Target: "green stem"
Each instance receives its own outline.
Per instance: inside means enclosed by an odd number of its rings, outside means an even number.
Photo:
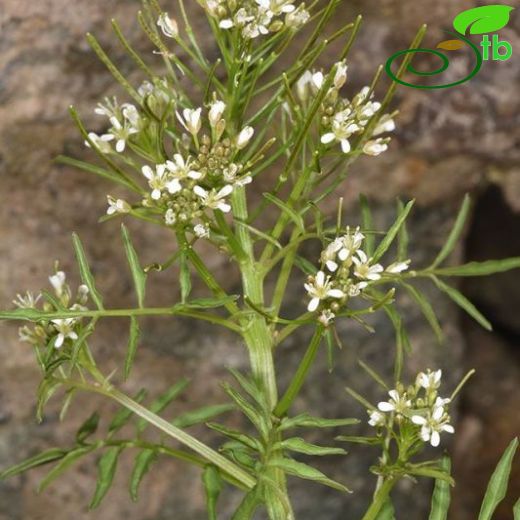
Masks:
[[[248,489],[252,489],[256,483],[254,478],[235,464],[189,434],[171,424],[115,388],[99,384],[94,385],[64,378],[54,378],[58,381],[67,386],[101,394],[114,400],[160,430],[189,448],[209,462],[213,464],[229,475],[233,478],[243,483]]]
[[[373,501],[363,517],[362,520],[376,520],[380,512],[392,489],[396,483],[398,479],[391,477],[384,481],[384,482],[377,493]]]
[[[274,411],[275,415],[280,417],[286,414],[302,386],[313,363],[317,353],[324,331],[323,327],[320,325],[316,330],[313,336],[305,354],[288,388],[276,407]]]

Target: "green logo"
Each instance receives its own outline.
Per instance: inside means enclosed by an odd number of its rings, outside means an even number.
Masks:
[[[495,61],[505,61],[511,58],[513,51],[512,46],[508,41],[500,40],[498,34],[493,34],[491,38],[488,33],[497,32],[508,24],[512,7],[505,5],[488,5],[474,8],[464,11],[455,17],[453,25],[457,33],[446,31],[457,39],[444,40],[435,47],[440,50],[425,48],[408,49],[395,53],[387,60],[385,68],[388,75],[395,81],[405,86],[422,89],[436,89],[447,88],[459,85],[473,78],[479,71],[483,62],[491,59]],[[429,76],[434,76],[443,72],[450,66],[448,56],[441,51],[455,51],[468,46],[472,51],[475,58],[475,63],[473,68],[466,77],[448,84],[430,85],[416,85],[403,80],[397,77],[392,70],[392,66],[395,60],[408,54],[420,53],[433,55],[440,60],[441,65],[434,70],[426,72],[416,69],[410,62],[405,69],[412,74],[420,77]],[[480,45],[482,51],[467,37],[471,35],[483,35]]]

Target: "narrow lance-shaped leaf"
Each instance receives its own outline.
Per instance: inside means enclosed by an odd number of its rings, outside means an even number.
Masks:
[[[439,342],[442,343],[443,339],[443,333],[440,325],[433,309],[431,305],[425,296],[415,287],[411,285],[401,282],[403,286],[414,299],[416,301],[424,316],[430,325],[436,336]]]
[[[187,255],[183,252],[180,257],[180,279],[181,299],[182,303],[186,303],[192,288],[190,271],[188,262]]]
[[[108,449],[99,460],[98,467],[98,474],[95,492],[93,497],[89,505],[89,509],[95,509],[101,502],[110,488],[111,487],[117,466],[118,459],[123,447],[115,446]]]
[[[344,492],[350,492],[346,486],[329,478],[319,470],[308,465],[291,459],[283,458],[276,458],[271,460],[269,465],[273,467],[281,469],[290,475],[292,475],[303,479],[315,481],[322,484]]]
[[[455,222],[446,242],[437,256],[429,268],[434,268],[443,262],[448,257],[455,247],[459,239],[462,232],[470,210],[471,204],[470,196],[466,195],[459,211]]]
[[[140,334],[140,330],[137,318],[131,315],[130,320],[129,337],[126,356],[125,360],[124,371],[124,378],[127,379],[130,373],[135,357],[138,345]]]
[[[301,232],[304,233],[305,229],[304,223],[300,215],[285,203],[273,195],[269,193],[263,193],[263,196],[270,202],[274,204],[279,207],[283,214],[285,214],[288,218],[288,219],[293,221]]]
[[[54,461],[63,458],[67,453],[67,451],[57,448],[52,448],[27,459],[2,471],[0,474],[0,480],[1,480],[20,474],[28,470]]]
[[[98,412],[96,411],[88,417],[86,421],[81,425],[76,434],[76,440],[78,444],[83,444],[88,437],[96,432],[99,424],[100,416]]]
[[[407,229],[406,222],[403,223],[398,233],[397,260],[402,261],[406,260],[408,257],[408,251],[409,237]],[[399,214],[404,210],[404,205],[402,201],[398,199],[397,206]]]
[[[79,267],[81,277],[84,284],[88,287],[90,296],[98,308],[99,309],[103,309],[102,297],[96,288],[93,276],[88,263],[83,246],[77,234],[74,233],[72,237],[73,239],[73,244]]]
[[[435,269],[434,273],[441,276],[460,276],[464,277],[485,276],[508,271],[514,269],[520,268],[520,257],[514,257],[500,260],[492,260],[481,262],[472,262],[458,266]]]
[[[478,310],[472,302],[456,289],[446,284],[437,278],[433,279],[438,288],[448,295],[451,299],[477,321],[481,326],[487,330],[492,330],[492,325]]]
[[[89,446],[80,447],[68,452],[66,456],[62,458],[42,480],[39,484],[38,488],[38,492],[42,492],[48,485],[67,470],[73,464],[82,457],[93,451],[97,447],[94,445],[87,445]]]
[[[449,483],[439,478],[436,482],[432,497],[430,514],[429,516],[429,520],[446,520],[450,503],[450,487]],[[442,469],[449,475],[451,468],[451,462],[449,456],[444,456],[442,459],[440,464]]]
[[[217,405],[213,405],[202,407],[198,409],[184,413],[176,417],[172,422],[173,425],[182,428],[187,428],[194,425],[206,422],[224,413],[235,409],[235,406],[231,404],[221,404]]]
[[[136,458],[130,481],[130,496],[135,503],[138,499],[138,492],[141,481],[150,468],[152,464],[157,458],[157,454],[155,450],[151,449],[143,449]]]
[[[395,520],[395,513],[393,505],[391,500],[389,496],[383,504],[383,505],[376,519],[377,520]]]
[[[133,280],[136,292],[139,307],[143,308],[144,304],[146,281],[146,274],[141,266],[136,252],[131,241],[129,233],[126,227],[123,224],[121,227],[123,242],[128,263],[130,267]]]
[[[414,204],[414,200],[409,201],[403,209],[399,214],[393,225],[391,226],[386,235],[380,243],[377,248],[373,256],[373,262],[377,262],[389,248],[397,235],[401,227],[405,221],[412,208]]]
[[[493,514],[499,503],[503,500],[506,495],[509,477],[511,470],[512,462],[518,446],[518,439],[514,438],[506,449],[490,479],[482,504],[478,520],[491,520]]]
[[[354,418],[330,419],[315,417],[305,413],[291,418],[284,418],[279,428],[282,431],[292,428],[297,427],[324,428],[332,428],[359,424],[359,420]]]
[[[218,469],[212,465],[207,465],[203,473],[202,478],[206,494],[206,501],[209,520],[217,520],[216,504],[223,486]]]
[[[329,447],[321,446],[306,442],[304,439],[296,437],[286,439],[281,442],[282,447],[290,451],[301,453],[308,455],[320,456],[333,455],[345,455],[347,452],[343,448]]]

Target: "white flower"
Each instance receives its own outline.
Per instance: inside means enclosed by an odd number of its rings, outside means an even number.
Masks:
[[[291,12],[286,14],[285,21],[285,25],[289,28],[294,29],[298,29],[309,21],[310,17],[310,13],[305,9],[305,6],[302,2],[297,9]]]
[[[332,272],[336,271],[338,267],[336,260],[336,256],[338,252],[342,246],[341,238],[337,238],[329,244],[321,254],[321,262],[326,265],[327,269]]]
[[[198,225],[195,225],[193,230],[195,235],[199,238],[205,238],[209,237],[210,232],[209,231],[209,227],[206,225],[200,224],[196,224]]]
[[[224,198],[228,195],[233,191],[233,186],[230,185],[226,185],[218,191],[218,192],[214,189],[209,192],[200,186],[196,185],[193,189],[194,193],[202,199],[202,203],[207,207],[214,209],[218,209],[223,212],[227,213],[231,210],[231,206],[225,202]]]
[[[109,143],[106,135],[100,136],[93,132],[88,133],[88,137],[99,151],[103,153],[108,154],[112,152],[112,148]],[[91,148],[91,143],[87,140],[83,141],[87,147]]]
[[[187,131],[191,133],[193,136],[197,135],[200,130],[201,126],[201,108],[193,109],[185,108],[182,113],[182,117],[177,111],[176,114],[179,121]]]
[[[131,207],[125,200],[121,199],[117,199],[107,194],[107,199],[108,205],[107,212],[106,210],[107,215],[112,215],[118,213],[122,214],[127,213],[131,211]]]
[[[389,114],[384,114],[379,120],[377,124],[373,133],[374,136],[377,136],[383,133],[390,132],[394,131],[396,127],[395,123],[393,119]]]
[[[368,282],[360,282],[356,284],[351,284],[348,289],[348,293],[349,297],[354,297],[359,296],[362,290],[368,286]]]
[[[166,164],[160,164],[156,166],[155,172],[149,165],[142,167],[142,173],[148,180],[149,185],[152,189],[151,198],[158,201],[161,197],[162,193],[166,188],[168,192],[173,194],[181,190],[182,187],[178,179],[169,179],[166,173]]]
[[[57,332],[59,333],[56,340],[54,344],[55,348],[59,348],[63,345],[64,341],[68,338],[74,340],[78,339],[78,335],[73,328],[76,320],[73,318],[69,318],[65,319],[57,319],[51,320]]]
[[[116,144],[115,148],[117,152],[121,153],[125,150],[126,144],[130,136],[138,132],[138,130],[132,126],[127,124],[126,121],[122,124],[114,115],[110,120],[112,127],[108,133],[101,136],[101,140],[109,141],[116,140]]]
[[[157,21],[157,25],[161,28],[162,33],[169,38],[176,38],[178,35],[178,26],[177,21],[169,17],[168,13],[165,12],[160,15]]]
[[[358,226],[352,233],[349,227],[347,227],[347,233],[340,238],[341,247],[339,251],[338,256],[341,261],[345,261],[355,253],[360,247],[365,237],[360,231],[360,229]]]
[[[390,274],[398,274],[402,272],[407,270],[409,267],[410,259],[405,261],[392,263],[391,265],[386,268],[385,272],[386,272]]]
[[[395,412],[399,414],[403,414],[405,412],[410,408],[412,404],[410,400],[408,400],[406,394],[400,395],[397,390],[393,389],[388,392],[390,397],[389,401],[384,402],[384,401],[378,403],[378,409],[382,412]]]
[[[138,88],[138,94],[143,98],[150,95],[154,92],[154,87],[152,83],[147,80],[145,80]]]
[[[438,389],[440,385],[442,374],[442,370],[433,371],[433,372],[429,370],[425,373],[421,372],[417,375],[416,382],[417,386],[421,387],[427,390],[430,389]]]
[[[78,303],[82,305],[86,304],[88,300],[89,293],[89,289],[86,285],[82,284],[78,287],[77,299]]]
[[[62,296],[64,289],[66,281],[66,274],[62,271],[57,271],[55,274],[49,277],[49,281],[51,284],[58,298]]]
[[[31,292],[27,291],[25,295],[17,294],[15,300],[13,300],[13,304],[22,309],[31,309],[36,307],[36,305],[41,297],[41,294],[39,294],[35,297]]]
[[[299,78],[296,83],[296,92],[298,97],[300,101],[305,102],[308,98],[309,92],[309,88],[312,82],[312,74],[308,69]]]
[[[338,62],[336,65],[336,70],[334,80],[333,82],[335,87],[339,89],[344,85],[347,79],[347,68],[348,68],[344,60],[343,62]]]
[[[318,319],[325,327],[328,327],[333,321],[335,317],[334,313],[328,309],[324,309],[321,313]]]
[[[234,25],[233,20],[229,19],[224,19],[219,22],[219,27],[223,29],[229,29],[233,27]]]
[[[375,156],[379,155],[388,149],[388,145],[386,140],[379,138],[375,140],[370,140],[365,143],[363,147],[363,151],[366,155]]]
[[[223,115],[226,108],[226,104],[222,101],[218,100],[211,104],[208,116],[209,121],[211,126],[214,127],[219,123]]]
[[[335,114],[332,121],[331,131],[321,136],[321,142],[324,144],[329,144],[335,141],[339,141],[343,152],[345,153],[349,153],[351,149],[349,138],[355,133],[361,130],[361,127],[356,123],[352,117],[352,112],[350,108],[344,110]]]
[[[354,256],[352,259],[355,265],[354,275],[359,278],[374,281],[378,281],[381,277],[381,273],[385,269],[379,264],[370,265],[370,261],[364,251],[358,250],[356,253],[358,257]]]
[[[251,126],[247,126],[242,129],[237,138],[237,140],[236,145],[238,149],[243,149],[249,142],[253,136],[254,134],[254,130]]]
[[[165,166],[169,172],[175,175],[176,178],[180,180],[187,178],[197,180],[202,177],[202,173],[191,169],[190,166],[190,160],[186,161],[184,159],[180,154],[174,154],[173,161],[169,160],[166,161]]]
[[[369,417],[368,424],[374,427],[378,427],[384,425],[386,421],[384,414],[376,410],[369,412]]]
[[[174,210],[170,208],[166,211],[165,216],[165,221],[166,225],[171,225],[169,226],[175,225],[176,221],[176,216],[174,211],[172,211]]]
[[[311,77],[311,84],[316,90],[320,90],[322,87],[324,83],[324,76],[322,72],[318,71],[318,72],[313,73]]]
[[[420,435],[422,440],[425,442],[429,441],[432,446],[437,447],[440,442],[440,434],[444,431],[450,433],[454,433],[454,429],[452,425],[448,424],[449,417],[444,412],[444,406],[435,406],[431,414],[426,417],[419,415],[414,415],[411,419],[414,424],[421,426]]]
[[[303,284],[311,299],[307,308],[309,312],[313,312],[318,308],[320,301],[329,298],[342,298],[346,295],[339,289],[334,289],[330,280],[330,276],[326,277],[324,271],[319,271],[310,283]]]
[[[119,107],[116,96],[111,99],[109,98],[105,98],[105,104],[100,103],[99,102],[94,110],[94,112],[98,115],[104,116],[110,119],[112,117],[118,115]]]
[[[362,118],[367,119],[371,117],[378,111],[379,111],[382,105],[378,102],[367,101],[367,102],[361,109],[359,113]]]

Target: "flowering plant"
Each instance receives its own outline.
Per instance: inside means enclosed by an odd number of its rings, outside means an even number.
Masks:
[[[163,75],[155,73],[133,49],[114,21],[114,31],[146,78],[136,89],[119,71],[91,34],[88,42],[128,94],[128,100],[106,99],[94,111],[106,120],[106,134],[88,132],[74,108],[70,111],[86,143],[98,160],[95,164],[60,156],[60,161],[110,180],[122,195],[109,194],[105,220],[132,218],[168,229],[177,243],[171,259],[143,267],[126,228],[122,224],[122,238],[137,297],[137,308],[106,309],[79,237],[72,238],[82,280],[75,296],[58,264],[49,279],[52,290],[16,296],[16,309],[0,313],[0,319],[29,321],[20,330],[20,339],[32,346],[42,374],[36,414],[42,419],[46,402],[59,390],[64,391],[63,415],[77,391],[94,392],[118,403],[122,409],[110,420],[107,434],[96,439],[100,415],[89,416],[78,432],[74,446],[50,449],[2,472],[4,478],[42,464],[55,464],[39,487],[43,489],[75,461],[94,452],[100,452],[98,480],[90,507],[97,507],[110,488],[122,450],[133,448],[139,450],[129,484],[132,498],[137,499],[140,482],[160,454],[201,467],[210,520],[217,518],[217,500],[224,482],[244,492],[233,519],[250,519],[260,507],[273,519],[292,519],[294,514],[286,482],[288,476],[308,479],[345,493],[349,488],[298,459],[299,455],[345,455],[342,447],[311,444],[293,432],[313,428],[346,428],[361,422],[355,418],[324,418],[290,412],[324,339],[330,348],[338,339],[336,321],[349,318],[369,327],[364,318],[376,312],[386,312],[396,331],[394,380],[389,384],[362,360],[360,365],[388,397],[374,405],[349,387],[348,393],[363,405],[374,433],[370,436],[340,435],[336,440],[370,445],[380,450],[379,462],[370,470],[378,477],[373,498],[362,520],[393,518],[391,490],[400,479],[420,477],[436,480],[431,518],[445,518],[449,501],[449,458],[421,459],[426,444],[437,447],[454,431],[448,409],[471,371],[449,397],[440,397],[441,371],[424,369],[410,385],[402,381],[403,364],[411,347],[394,297],[397,289],[410,293],[439,338],[443,333],[430,303],[414,282],[423,278],[431,281],[487,329],[490,324],[466,298],[443,279],[456,276],[478,276],[520,267],[520,258],[442,267],[461,234],[470,206],[466,197],[447,241],[429,267],[419,268],[408,258],[406,221],[414,202],[399,203],[396,220],[386,232],[375,231],[366,199],[361,196],[362,222],[359,227],[343,226],[341,198],[333,226],[320,203],[330,198],[347,176],[349,164],[361,155],[376,156],[387,150],[397,114],[388,110],[396,85],[392,84],[380,102],[375,95],[382,69],[378,70],[372,83],[353,96],[346,98],[347,56],[360,26],[360,18],[326,37],[327,25],[339,3],[333,0],[323,7],[284,0],[199,0],[221,54],[214,64],[203,54],[180,0],[181,23],[169,17],[154,0],[145,0],[138,19],[163,62]],[[207,406],[167,421],[160,412],[184,390],[186,381],[179,381],[147,406],[143,392],[131,398],[119,389],[117,375],[107,374],[97,365],[94,335],[97,323],[108,316],[129,319],[129,342],[121,377],[130,376],[140,337],[140,317],[149,315],[184,316],[227,328],[242,339],[250,359],[250,373],[231,370],[236,386],[224,384],[229,403]],[[314,333],[288,386],[281,391],[276,369],[276,349],[302,326]],[[162,272],[178,262],[180,301],[161,309],[146,304],[146,280],[155,271]],[[229,295],[197,250],[201,240],[227,256],[241,273],[242,294]],[[480,519],[488,519],[502,498],[517,440],[507,449],[491,481]],[[308,300],[297,318],[282,316],[288,283],[298,268],[308,277],[300,292]],[[218,452],[187,431],[191,425],[204,423],[223,437]],[[232,408],[242,412],[257,433],[236,430],[216,418]],[[276,180],[256,207],[251,196],[258,177],[276,171]],[[316,63],[333,42],[343,42],[335,63],[321,70]],[[310,240],[321,244],[322,253],[313,263],[300,256],[301,246]],[[290,47],[298,53],[281,76],[268,75]],[[191,278],[194,272],[208,288],[208,298],[191,297]],[[266,208],[278,212],[274,225],[266,230],[257,221]],[[159,443],[146,438],[146,426],[153,426],[165,434]],[[313,29],[302,48],[294,37],[304,25]],[[121,428],[135,420],[135,438],[121,438]],[[265,292],[267,277],[275,279],[272,295]],[[416,49],[425,30],[421,29],[411,46]],[[178,57],[178,48],[190,59],[190,66]],[[409,63],[408,57],[401,66],[401,75]]]

